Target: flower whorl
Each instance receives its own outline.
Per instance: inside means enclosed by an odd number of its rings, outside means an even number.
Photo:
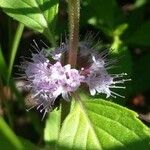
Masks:
[[[98,53],[91,43],[88,43],[85,41],[79,43],[79,50],[77,63],[77,67],[79,70],[72,68],[70,64],[63,65],[62,58],[63,54],[67,53],[67,43],[62,43],[60,47],[56,48],[53,52],[50,52],[45,49],[32,54],[31,61],[27,61],[21,64],[22,69],[23,68],[27,82],[26,86],[30,88],[32,93],[32,98],[36,100],[37,105],[37,109],[40,109],[40,112],[44,112],[44,117],[47,112],[51,110],[57,97],[62,96],[62,98],[68,101],[71,94],[77,90],[82,84],[86,85],[89,89],[91,95],[93,96],[97,93],[101,93],[106,94],[106,97],[111,97],[109,96],[115,97],[117,96],[124,97],[116,93],[111,90],[113,88],[125,88],[124,86],[116,85],[124,82],[130,79],[122,79],[127,73],[115,74],[109,74],[108,69],[110,64],[106,57],[108,55],[107,52]],[[83,60],[84,66],[82,63]]]

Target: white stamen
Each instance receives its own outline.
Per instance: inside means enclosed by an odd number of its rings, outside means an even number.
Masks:
[[[119,97],[124,98],[126,97],[124,96],[123,96],[115,92],[111,91],[111,93]]]

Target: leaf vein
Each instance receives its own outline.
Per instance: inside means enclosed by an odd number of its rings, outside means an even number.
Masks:
[[[83,102],[82,104],[81,100],[78,100],[79,105],[81,106],[80,110],[84,112],[82,113],[84,113],[87,120],[90,126],[93,131],[98,143],[99,143],[100,150],[101,148],[102,150],[102,147],[98,138],[95,130],[92,124],[91,123],[91,122],[88,115],[87,115],[84,105],[83,107]],[[81,110],[81,108],[82,108],[82,109]]]
[[[33,19],[30,15],[30,17],[26,15],[25,17],[32,19],[32,20],[41,26],[44,26],[42,24],[35,20],[34,21],[34,17]],[[23,3],[31,7],[34,7],[32,5],[25,1],[22,1]],[[11,5],[13,7],[10,3],[9,5]]]
[[[141,138],[140,136],[126,126],[124,125],[119,122],[115,121],[112,119],[108,117],[104,116],[100,114],[98,114],[92,110],[88,109],[88,111],[92,111],[90,112],[97,114],[95,115],[100,116],[108,119],[111,120],[111,121],[121,125],[121,126],[125,128],[131,132],[138,137]]]
[[[75,141],[79,127],[78,129],[80,121],[80,115],[82,113],[78,112],[80,113],[79,115],[77,128],[75,134],[73,138],[73,142],[72,147],[72,149],[74,144],[75,146]]]

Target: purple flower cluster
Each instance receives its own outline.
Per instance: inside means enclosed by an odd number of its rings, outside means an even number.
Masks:
[[[78,61],[77,65],[80,70],[75,69],[71,68],[70,64],[63,65],[62,58],[63,54],[67,52],[67,44],[63,43],[60,47],[56,48],[53,52],[49,52],[45,49],[32,54],[31,61],[27,61],[21,65],[24,69],[27,82],[27,87],[31,88],[32,97],[36,102],[37,109],[40,109],[40,112],[44,112],[44,117],[47,112],[51,110],[57,97],[61,95],[63,99],[69,101],[71,93],[75,92],[81,85],[86,85],[89,89],[91,95],[93,96],[97,93],[101,93],[106,94],[106,97],[111,97],[109,96],[115,97],[117,96],[124,97],[116,93],[111,90],[113,88],[125,88],[124,86],[120,86],[120,83],[124,83],[130,79],[122,79],[127,73],[117,74],[109,74],[107,70],[110,66],[110,62],[106,59],[107,53],[103,52],[99,54],[92,48],[90,44],[89,44],[84,41],[79,43],[79,53],[78,57],[82,60],[87,60],[83,62],[86,64],[82,66],[82,61]]]
[[[115,96],[123,97],[123,98],[125,97],[112,91],[111,88],[125,88],[124,86],[116,85],[117,84],[126,82],[124,81],[128,81],[131,79],[123,79],[122,80],[123,76],[127,75],[126,73],[118,74],[116,74],[112,75],[108,73],[107,69],[107,65],[103,59],[101,58],[100,58],[96,60],[95,56],[92,56],[93,64],[88,68],[89,72],[86,76],[85,78],[85,82],[88,86],[89,88],[90,94],[94,96],[97,93],[105,93],[107,98],[111,96],[115,98],[117,97]]]
[[[32,58],[31,59],[32,61],[26,63],[25,72],[27,80],[27,87],[31,87],[32,93],[32,98],[36,98],[34,99],[37,100],[38,110],[42,105],[42,109],[40,109],[41,112],[44,111],[44,114],[48,112],[54,104],[55,100],[60,94],[65,100],[69,101],[69,95],[73,92],[77,90],[77,89],[83,81],[84,80],[84,76],[80,75],[80,73],[77,69],[72,69],[70,64],[69,64],[62,66],[61,62],[57,60],[52,65],[49,60],[44,54],[46,52],[42,51],[36,54],[32,54]],[[52,58],[56,58],[56,55],[52,54]]]

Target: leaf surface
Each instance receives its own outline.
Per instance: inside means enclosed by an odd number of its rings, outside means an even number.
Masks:
[[[93,99],[87,100],[87,97],[82,97],[82,101],[76,101],[74,108],[68,116],[64,122],[62,128],[59,138],[59,143],[60,149],[75,149],[86,150],[91,149],[98,150],[102,149],[106,150],[111,149],[124,149],[128,150],[133,149],[144,149],[146,150],[150,148],[150,134],[149,130],[137,117],[136,113],[118,105],[111,102],[105,101],[101,99],[91,100]]]
[[[54,37],[54,29],[57,15],[58,11],[58,0],[1,0],[0,3],[0,7],[10,16],[34,30],[44,34],[50,41],[53,45],[55,44]]]

